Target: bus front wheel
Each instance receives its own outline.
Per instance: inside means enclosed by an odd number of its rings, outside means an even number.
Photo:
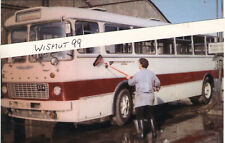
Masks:
[[[129,90],[126,88],[124,88],[120,90],[117,95],[115,100],[115,104],[114,108],[115,112],[113,119],[113,122],[119,126],[121,126],[128,122],[131,117],[132,111],[132,101]]]

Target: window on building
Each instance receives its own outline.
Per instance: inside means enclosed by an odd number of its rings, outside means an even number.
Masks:
[[[165,39],[157,40],[157,42],[158,48],[157,46],[158,50],[158,54],[161,55],[171,55],[175,54],[174,45],[174,39],[172,38],[168,39]]]
[[[176,40],[176,44],[177,54],[182,55],[192,55],[192,47],[191,36],[187,36],[185,37],[177,37]]]
[[[106,51],[106,53],[111,54],[131,54],[132,52],[132,44],[130,43],[125,43],[123,44],[109,45],[105,47]],[[115,31],[126,30],[131,29],[127,26],[122,26],[108,25],[109,24],[105,25],[105,32],[110,32]]]
[[[75,31],[76,35],[81,35],[92,34],[97,33],[99,32],[98,25],[96,22],[79,21],[78,21],[76,21],[75,26]],[[77,51],[82,54],[86,54],[97,53],[97,48],[95,47],[92,47],[88,48],[78,49]]]
[[[193,36],[194,47],[194,51],[195,55],[205,55],[205,45],[204,36]]]

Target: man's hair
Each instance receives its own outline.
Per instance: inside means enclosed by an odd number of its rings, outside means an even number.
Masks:
[[[139,61],[139,62],[142,66],[143,68],[147,68],[149,64],[148,60],[144,58],[140,58]]]

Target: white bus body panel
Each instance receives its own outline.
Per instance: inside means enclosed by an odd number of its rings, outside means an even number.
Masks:
[[[79,122],[87,121],[92,119],[96,119],[108,116],[113,114],[113,101],[114,97],[113,93],[109,94],[94,96],[81,98],[78,103],[79,103],[79,108],[78,112]]]
[[[93,96],[81,98],[80,100],[70,101],[42,101],[22,100],[2,99],[1,103],[3,107],[7,108],[11,108],[13,114],[9,116],[20,118],[30,119],[35,120],[49,121],[68,122],[82,122],[100,118],[112,115],[113,109],[112,110],[113,100],[113,94],[107,94],[103,95]],[[57,115],[57,119],[50,119],[49,117],[49,113],[54,111]],[[31,104],[35,104],[34,103],[41,105],[37,107],[31,107]]]

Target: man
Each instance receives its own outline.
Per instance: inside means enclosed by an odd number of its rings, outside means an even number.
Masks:
[[[135,74],[132,78],[128,75],[127,77],[128,81],[128,84],[131,86],[135,86],[136,90],[135,99],[135,107],[137,123],[136,121],[135,123],[139,137],[143,138],[145,137],[144,124],[144,119],[147,119],[152,129],[152,133],[153,137],[156,137],[156,130],[154,125],[153,114],[154,95],[154,91],[159,89],[160,85],[160,81],[159,80],[153,72],[147,69],[148,65],[149,65],[148,60],[144,58],[140,58],[139,61],[139,67],[140,71]]]

